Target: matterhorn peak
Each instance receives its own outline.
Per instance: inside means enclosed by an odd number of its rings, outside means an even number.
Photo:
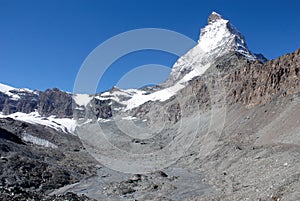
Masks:
[[[245,37],[228,21],[230,20],[223,19],[221,15],[215,12],[212,12],[208,19],[208,25],[204,27],[201,31],[198,43],[200,48],[205,52],[210,53],[217,52],[221,54],[230,51],[236,51],[240,53],[245,56],[249,60],[255,60],[256,58],[248,49],[245,41]]]
[[[216,22],[218,20],[219,20],[223,19],[221,15],[213,11],[208,18],[208,24],[210,24]]]
[[[177,82],[191,79],[192,77],[201,75],[219,58],[229,53],[234,52],[238,53],[248,60],[252,61],[255,60],[259,60],[262,62],[266,62],[266,59],[262,56],[253,54],[248,48],[245,41],[245,37],[239,32],[237,28],[230,23],[229,20],[225,19],[219,14],[213,11],[208,18],[208,24],[203,28],[201,30],[200,36],[197,45],[178,60],[174,65],[170,76],[165,85],[169,86]]]

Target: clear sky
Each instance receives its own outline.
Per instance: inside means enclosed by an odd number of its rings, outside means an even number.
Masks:
[[[0,82],[17,87],[43,90],[56,87],[66,91],[72,91],[75,78],[82,63],[91,51],[104,41],[117,34],[134,29],[143,28],[160,28],[169,29],[183,34],[195,40],[198,39],[200,28],[206,25],[209,14],[213,11],[220,13],[223,17],[228,19],[245,35],[248,46],[255,53],[263,53],[267,58],[272,59],[289,52],[293,52],[300,47],[300,11],[300,0],[287,0],[283,1],[275,0],[208,0],[204,1],[200,0],[25,0],[0,0]],[[106,90],[115,85],[122,75],[136,66],[154,63],[170,66],[176,61],[177,57],[170,54],[155,51],[142,51],[130,55],[121,59],[114,63],[105,76],[99,90]]]

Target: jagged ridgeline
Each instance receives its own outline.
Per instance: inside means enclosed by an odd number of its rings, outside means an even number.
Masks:
[[[1,94],[0,110],[5,115],[12,114],[17,112],[30,113],[37,111],[39,115],[47,117],[53,115],[59,118],[72,118],[73,114],[77,118],[109,118],[113,115],[114,111],[127,111],[138,107],[148,102],[165,101],[173,97],[179,91],[187,85],[189,81],[204,74],[207,70],[223,57],[234,53],[240,56],[241,60],[245,59],[249,61],[253,61],[257,60],[263,63],[268,60],[262,55],[254,54],[247,48],[244,36],[227,20],[222,18],[222,16],[214,12],[208,17],[208,25],[201,29],[200,37],[197,45],[180,58],[174,65],[170,76],[165,82],[158,86],[144,88],[144,90],[132,89],[124,90],[114,87],[112,90],[98,94],[74,94],[74,101],[72,101],[72,94],[63,92],[56,88],[52,90],[47,90],[44,92],[25,89],[17,89],[1,84]]]

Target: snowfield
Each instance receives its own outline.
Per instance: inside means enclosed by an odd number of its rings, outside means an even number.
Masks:
[[[54,116],[47,117],[43,117],[36,112],[29,113],[29,114],[19,112],[8,115],[6,115],[0,114],[0,118],[10,118],[21,121],[26,122],[32,124],[37,124],[46,126],[65,133],[71,133],[73,134],[75,130],[77,123],[76,125],[76,120],[67,118],[57,118]]]
[[[4,84],[0,83],[0,92],[1,92],[9,96],[10,98],[11,99],[16,101],[20,99],[21,97],[17,94],[20,93],[24,92],[31,93],[35,93],[34,91],[24,88],[18,89]]]

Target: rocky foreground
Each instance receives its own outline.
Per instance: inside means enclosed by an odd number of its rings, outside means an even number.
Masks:
[[[54,130],[43,126],[30,124],[9,119],[1,119],[0,122],[0,173],[0,200],[65,200],[68,198],[73,198],[70,200],[87,200],[84,196],[80,197],[70,194],[63,196],[55,196],[49,197],[46,195],[55,189],[72,183],[77,182],[86,177],[95,173],[97,163],[94,160],[84,149],[79,139],[75,136]],[[57,145],[57,147],[39,146],[23,140],[24,133],[41,138],[46,139]]]

